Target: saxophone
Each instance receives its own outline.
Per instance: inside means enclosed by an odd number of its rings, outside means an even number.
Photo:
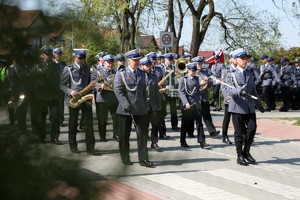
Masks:
[[[161,79],[158,83],[159,89],[160,87],[159,91],[161,94],[166,92],[166,88],[162,88],[162,86],[165,82],[170,76],[174,71],[170,69],[168,74]]]
[[[94,98],[94,94],[86,94],[95,87],[96,83],[100,81],[102,78],[102,76],[98,76],[95,80],[90,82],[84,89],[77,93],[77,95],[71,98],[69,102],[71,108],[77,108],[79,105],[88,100],[90,100]]]

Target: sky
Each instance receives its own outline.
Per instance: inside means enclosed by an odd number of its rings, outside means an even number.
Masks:
[[[269,12],[274,13],[274,16],[278,16],[281,20],[279,25],[279,29],[282,33],[282,37],[281,42],[285,48],[296,47],[300,47],[300,36],[299,38],[300,29],[299,22],[292,18],[288,18],[285,12],[276,8],[276,7],[272,2],[272,0],[248,0],[248,3],[255,8],[263,10],[263,9],[267,9]],[[40,9],[47,10],[51,9],[46,2],[46,0],[9,0],[10,2],[14,2],[18,4],[20,8],[27,10],[34,9]],[[181,42],[180,40],[180,45],[184,45],[189,46],[190,40],[192,33],[191,20],[188,20],[188,22],[184,24],[183,32]],[[159,37],[159,31],[163,31],[156,28],[152,30],[152,34],[156,37]],[[58,0],[54,1],[63,3],[64,0]],[[68,0],[64,2],[77,1],[79,0]],[[166,26],[162,23],[162,29]],[[274,0],[277,2],[281,2],[281,0]],[[209,47],[216,49],[219,47]]]

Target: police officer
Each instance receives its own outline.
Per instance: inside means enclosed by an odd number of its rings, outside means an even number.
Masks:
[[[63,52],[61,48],[55,48],[53,51],[53,59],[55,63],[59,64],[60,68],[61,75],[63,71],[65,66],[67,66],[67,63],[63,61],[62,60],[62,56]],[[64,94],[65,93],[61,92],[61,96],[59,104],[59,122],[62,127],[66,126],[67,125],[63,123],[64,121]]]
[[[184,53],[183,57],[187,59],[188,62],[191,62],[192,56],[190,53],[184,52]]]
[[[104,66],[104,61],[103,57],[108,54],[107,53],[107,52],[102,51],[104,52],[100,52],[95,56],[97,63],[93,66],[97,69],[99,69],[99,68]]]
[[[121,69],[125,69],[125,58],[124,53],[120,53],[115,56],[115,60],[117,61],[117,71],[120,71]]]
[[[182,119],[180,135],[180,143],[182,147],[188,148],[189,146],[186,141],[186,135],[193,135],[194,127],[194,121],[196,120],[197,131],[198,141],[200,143],[200,147],[203,148],[206,146],[203,126],[201,116],[201,97],[199,91],[200,85],[206,84],[202,79],[200,83],[200,77],[196,76],[197,68],[196,63],[188,63],[186,66],[188,70],[186,75],[179,79],[179,98],[182,100],[180,105],[182,114]]]
[[[300,108],[300,59],[295,59],[295,67],[294,69],[295,77],[297,81],[296,86],[297,86],[295,92],[295,105],[294,110],[299,110]]]
[[[258,96],[255,85],[252,75],[246,68],[247,58],[247,53],[241,49],[238,50],[236,50],[234,57],[236,60],[237,66],[235,71],[227,74],[227,83],[234,88],[227,87],[226,91],[232,98],[229,102],[229,107],[228,111],[232,113],[232,119],[235,132],[234,134],[235,138],[235,143],[237,154],[237,164],[242,165],[255,164],[256,162],[250,153],[250,148],[254,138],[256,131],[256,118],[255,109],[252,98],[248,94]],[[254,102],[258,109],[262,112],[264,112],[264,110],[259,99]],[[245,142],[243,145],[243,135],[245,135]]]
[[[114,84],[114,91],[119,102],[117,112],[119,123],[119,145],[120,153],[122,160],[123,164],[128,165],[132,165],[129,154],[129,140],[131,128],[132,123],[134,123],[136,129],[137,135],[137,139],[138,153],[139,165],[147,167],[152,167],[153,163],[149,162],[147,146],[147,137],[148,133],[147,126],[147,113],[148,115],[147,103],[146,78],[144,72],[138,69],[140,64],[140,58],[141,58],[139,50],[134,50],[128,51],[125,55],[127,59],[128,66],[123,70],[117,72],[115,77]]]
[[[262,87],[262,94],[264,98],[266,105],[266,106],[265,110],[269,112],[272,110],[272,93],[274,92],[273,87],[274,82],[273,84],[274,79],[278,84],[281,84],[281,80],[279,78],[275,68],[271,65],[268,62],[268,56],[264,55],[262,55],[261,60],[262,60],[262,64],[260,68],[260,80]]]
[[[95,70],[92,74],[92,82],[99,76],[101,76],[101,81],[96,84],[94,91],[96,95],[96,105],[98,124],[98,128],[100,137],[100,141],[107,142],[106,135],[106,128],[108,116],[108,111],[109,111],[113,121],[113,138],[117,140],[117,134],[118,124],[116,116],[116,112],[118,104],[118,101],[114,93],[113,88],[106,88],[112,85],[105,85],[111,83],[106,83],[110,78],[112,82],[117,70],[114,68],[114,56],[110,54],[103,57],[104,65],[103,67],[100,67],[99,71]]]
[[[165,82],[162,82],[159,87],[161,95],[160,93],[160,101],[161,99],[160,107],[162,108],[156,111],[156,116],[158,120],[159,138],[162,139],[169,139],[169,136],[165,133],[167,132],[165,122],[165,116],[167,115],[166,108],[166,97],[164,96],[165,90]],[[157,53],[155,52],[151,52],[145,55],[151,60],[152,66],[151,64],[152,73],[156,75],[157,79],[158,83],[159,82],[163,79],[164,75],[163,69],[161,64],[157,64],[157,57]]]
[[[66,66],[62,74],[61,79],[61,83],[60,88],[65,94],[65,101],[69,108],[69,121],[68,136],[70,149],[72,153],[80,153],[77,147],[77,143],[76,139],[77,131],[79,110],[81,110],[82,114],[85,115],[86,119],[84,122],[86,127],[85,132],[85,136],[86,150],[88,154],[97,154],[96,150],[94,149],[95,141],[94,133],[93,128],[93,122],[92,103],[89,99],[78,106],[80,107],[74,108],[70,107],[70,103],[69,102],[71,97],[76,97],[80,91],[82,91],[85,87],[89,85],[91,78],[90,68],[83,63],[87,55],[83,52],[77,51],[73,53],[74,63]]]
[[[171,120],[171,124],[172,130],[180,130],[179,126],[178,128],[178,123],[177,108],[176,103],[178,98],[178,94],[175,92],[178,91],[178,79],[175,75],[175,73],[173,73],[172,73],[170,77],[167,79],[165,84],[166,84],[167,93],[165,94],[164,94],[166,101],[166,105],[163,105],[162,109],[166,109],[165,108],[168,103],[170,107]],[[176,71],[174,64],[174,56],[172,53],[168,53],[164,55],[165,61],[164,65],[163,66],[164,76],[166,76],[170,71],[171,69],[174,72]],[[173,92],[174,90],[174,94]]]
[[[227,87],[225,85],[221,85],[221,90],[224,97],[224,107],[225,105],[224,115],[222,123],[222,142],[226,144],[232,144],[232,143],[228,136],[228,127],[230,122],[231,114],[228,110],[229,103],[231,99],[231,96],[228,95],[226,91]],[[226,68],[222,70],[222,76],[221,80],[225,82],[226,82],[227,76],[229,73],[233,73],[236,69],[236,61],[234,58],[235,51],[233,51],[229,53],[229,61],[230,65],[226,66]]]
[[[281,94],[283,102],[283,106],[278,110],[282,112],[287,112],[289,109],[290,105],[290,91],[291,87],[294,87],[295,89],[297,81],[295,77],[294,71],[289,61],[290,60],[286,58],[282,58],[280,62],[282,63],[280,74],[280,78],[282,82],[282,83],[280,86]]]
[[[158,82],[157,76],[153,73],[152,66],[152,62],[150,59],[150,55],[148,58],[146,54],[146,57],[142,58],[140,62],[142,71],[145,73],[146,82],[147,86],[146,88],[147,94],[148,120],[149,119],[148,127],[149,127],[149,123],[151,123],[151,148],[158,151],[161,149],[158,145],[158,136],[159,126],[158,122],[159,122],[158,112],[161,108],[161,94],[159,93]]]
[[[13,64],[7,69],[7,73],[5,78],[6,78],[9,84],[10,96],[10,103],[16,102],[19,102],[14,106],[18,106],[17,107],[9,108],[9,112],[10,122],[12,119],[11,119],[13,116],[13,121],[16,118],[18,125],[18,129],[21,133],[25,133],[26,131],[26,115],[28,106],[29,92],[29,88],[25,86],[27,86],[28,79],[30,78],[29,71],[29,70],[25,64],[21,54],[16,56],[13,56],[11,59]],[[21,95],[24,95],[23,98],[21,98]],[[8,106],[10,107],[10,104]]]
[[[220,131],[216,129],[213,123],[210,111],[209,99],[209,95],[208,88],[213,84],[213,80],[210,78],[209,77],[212,73],[211,74],[210,68],[203,68],[202,64],[203,64],[204,59],[202,56],[198,56],[190,60],[195,63],[196,63],[197,67],[196,77],[197,76],[199,76],[201,80],[206,81],[206,83],[203,88],[200,89],[201,101],[201,115],[206,126],[211,137],[215,137],[215,136],[219,135]]]
[[[34,75],[36,82],[36,88],[35,98],[36,102],[35,108],[32,112],[36,112],[36,123],[33,124],[32,130],[34,134],[38,135],[39,139],[41,143],[45,143],[46,131],[46,117],[49,108],[51,129],[51,133],[50,135],[52,144],[61,145],[62,143],[58,140],[60,132],[59,123],[59,107],[60,91],[59,87],[60,83],[60,67],[57,63],[53,62],[53,46],[47,45],[41,48],[41,61],[34,69]]]
[[[216,101],[217,105],[214,110],[215,111],[220,111],[222,109],[220,99],[219,93],[220,89],[220,83],[218,82],[214,82],[213,85],[213,100],[211,104],[212,105],[214,105],[214,101],[215,103]],[[226,68],[224,64],[220,62],[220,56],[216,55],[214,56],[215,60],[215,64],[213,65],[211,70],[213,75],[218,79],[222,78],[221,77],[222,69]]]
[[[258,59],[254,57],[252,57],[249,53],[248,57],[248,61],[246,67],[247,70],[253,74],[253,76],[256,86],[258,85],[259,81],[259,70],[257,65],[256,64],[256,63]]]

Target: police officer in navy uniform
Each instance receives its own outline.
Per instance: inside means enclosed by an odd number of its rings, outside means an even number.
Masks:
[[[200,147],[202,148],[206,147],[204,131],[201,116],[201,96],[199,91],[201,83],[202,85],[206,83],[197,76],[196,77],[197,68],[196,63],[188,63],[186,66],[188,71],[186,75],[179,79],[179,97],[181,100],[180,106],[182,114],[182,119],[180,135],[180,143],[182,147],[188,148],[189,146],[186,141],[186,135],[193,135],[194,129],[194,122],[196,119],[197,125],[196,123],[197,130],[198,142],[200,143]]]
[[[117,61],[117,71],[119,71],[123,69],[125,69],[125,58],[124,53],[120,53],[115,56],[115,60]]]
[[[295,59],[295,66],[294,70],[296,81],[297,79],[295,94],[295,105],[294,110],[299,110],[300,108],[300,59]]]
[[[107,55],[103,57],[104,65],[104,66],[99,68],[99,72],[98,70],[94,70],[92,74],[92,81],[94,81],[98,76],[102,77],[100,82],[96,83],[95,89],[94,89],[96,96],[96,105],[98,124],[98,129],[100,137],[100,141],[105,142],[107,142],[106,133],[106,128],[108,116],[109,111],[113,121],[113,138],[117,140],[117,134],[118,124],[116,116],[116,112],[118,104],[118,101],[113,90],[113,88],[105,88],[105,82],[106,82],[108,78],[112,78],[116,73],[117,70],[114,67],[114,56],[110,54]]]
[[[161,108],[161,95],[159,92],[158,81],[157,76],[153,73],[152,66],[152,62],[149,55],[148,56],[146,55],[145,57],[140,60],[141,70],[145,73],[147,88],[146,87],[147,95],[148,119],[149,119],[148,127],[149,127],[149,123],[151,123],[151,148],[155,150],[160,151],[160,147],[158,145],[158,138],[159,126],[158,122],[159,122],[158,112]]]
[[[65,94],[65,102],[69,107],[69,119],[68,136],[70,149],[72,153],[80,153],[77,147],[77,143],[76,139],[77,131],[79,110],[81,110],[82,114],[85,115],[86,119],[84,122],[86,127],[85,132],[85,136],[86,150],[88,154],[97,154],[94,148],[95,144],[95,140],[93,128],[93,120],[92,105],[92,101],[88,100],[84,102],[76,108],[71,108],[69,102],[70,98],[74,97],[88,85],[91,81],[91,77],[90,68],[86,65],[84,63],[86,56],[84,52],[77,51],[73,53],[74,63],[66,66],[62,74],[61,79],[61,83],[60,88]]]
[[[65,66],[67,66],[67,63],[63,61],[62,60],[62,56],[63,52],[61,48],[55,48],[53,51],[53,59],[55,63],[59,64],[60,68],[61,75],[63,71]],[[64,94],[65,93],[61,92],[61,96],[59,104],[59,122],[61,127],[67,126],[63,123],[64,121]]]
[[[166,100],[166,105],[162,105],[162,109],[165,109],[167,105],[168,103],[170,107],[171,123],[172,130],[178,131],[180,128],[178,127],[178,123],[177,108],[176,104],[178,97],[179,96],[172,96],[174,93],[168,93],[168,91],[170,91],[174,89],[177,90],[178,88],[178,79],[175,74],[176,68],[175,70],[174,61],[174,54],[170,53],[164,54],[165,62],[162,69],[163,69],[164,75],[165,76],[170,72],[168,71],[173,70],[173,72],[170,77],[166,80],[166,84],[165,82],[167,92],[164,96]],[[168,94],[171,94],[171,97],[170,95]]]
[[[166,97],[164,96],[165,90],[165,83],[162,83],[159,89],[160,93],[161,93],[160,96],[161,103],[160,104],[161,109],[157,110],[156,112],[156,116],[158,119],[159,138],[162,139],[169,139],[169,137],[166,133],[167,131],[165,121],[165,116],[167,115],[166,110]],[[151,66],[152,72],[152,73],[156,75],[157,79],[158,83],[159,82],[163,79],[164,75],[163,69],[161,64],[157,64],[158,57],[156,52],[151,52],[145,55],[151,60],[152,64]]]
[[[216,55],[214,56],[215,60],[215,63],[212,67],[211,71],[214,76],[218,79],[222,78],[221,77],[222,70],[226,67],[225,66],[224,64],[220,62],[220,56]],[[216,111],[220,111],[222,108],[220,100],[219,92],[220,90],[220,83],[216,82],[214,82],[213,87],[213,100],[211,104],[213,106],[215,101],[217,104],[217,106],[212,110]]]
[[[129,154],[129,148],[130,144],[129,141],[132,123],[134,123],[136,128],[137,136],[138,155],[139,165],[147,167],[152,167],[153,163],[149,162],[147,146],[147,137],[148,133],[147,124],[147,116],[148,112],[147,105],[147,101],[146,78],[144,72],[139,70],[140,60],[141,56],[139,50],[135,49],[128,52],[124,55],[127,59],[128,66],[123,70],[117,72],[115,77],[114,84],[114,91],[119,102],[117,112],[119,123],[119,145],[120,153],[122,160],[123,164],[128,165],[132,165]]]
[[[282,112],[287,112],[289,109],[290,105],[290,91],[291,87],[294,87],[295,89],[297,81],[295,77],[294,71],[289,61],[290,60],[286,58],[282,58],[280,62],[282,63],[280,74],[280,78],[282,82],[282,83],[280,86],[281,94],[283,102],[283,106],[278,110]]]
[[[262,64],[260,68],[260,80],[262,87],[262,94],[266,104],[266,106],[265,110],[270,112],[272,109],[272,92],[274,92],[273,88],[274,80],[279,84],[281,84],[281,80],[280,80],[275,68],[271,65],[268,62],[268,56],[264,55],[262,55],[261,60],[262,60]]]
[[[10,95],[10,99],[13,101],[19,101],[23,103],[16,108],[10,108],[10,111],[9,115],[11,119],[11,114],[13,114],[13,116],[17,121],[18,127],[18,131],[19,129],[20,133],[26,133],[26,115],[28,106],[29,92],[32,88],[28,88],[28,79],[30,79],[30,70],[26,65],[24,61],[24,56],[26,55],[19,54],[21,55],[13,56],[11,59],[13,64],[7,69],[7,73],[5,78],[7,79],[9,85]],[[22,94],[26,97],[21,101],[19,99]]]
[[[202,64],[203,64],[204,59],[202,56],[198,56],[191,59],[192,62],[196,63],[197,67],[197,71],[196,75],[200,77],[203,81],[206,81],[206,85],[204,86],[205,88],[200,90],[201,100],[201,115],[204,122],[208,130],[209,134],[212,137],[216,137],[218,134],[219,136],[220,131],[216,129],[213,123],[210,111],[209,99],[209,95],[208,88],[212,86],[213,84],[213,80],[208,77],[212,75],[210,68],[203,68]]]
[[[231,98],[232,97],[228,95],[226,91],[227,87],[225,85],[221,85],[221,89],[224,99],[224,107],[225,105],[224,115],[222,123],[222,142],[226,144],[232,144],[232,143],[228,136],[228,129],[231,117],[231,112],[228,111],[229,101],[230,103]],[[229,61],[230,65],[226,66],[226,68],[222,70],[222,72],[221,81],[226,82],[227,76],[229,73],[233,73],[236,69],[236,61],[234,58],[235,51],[231,51],[229,54]]]
[[[49,109],[51,129],[51,133],[50,135],[52,144],[61,145],[62,143],[58,140],[60,132],[59,123],[59,107],[60,91],[59,87],[60,81],[60,66],[52,60],[53,56],[53,46],[47,45],[41,48],[41,62],[33,68],[34,78],[36,82],[35,93],[35,108],[33,112],[36,112],[36,121],[33,125],[32,129],[33,133],[37,135],[41,143],[45,143],[46,131],[46,117]]]
[[[252,73],[246,70],[247,54],[245,50],[240,49],[236,51],[234,57],[236,60],[237,66],[235,71],[227,74],[227,83],[234,88],[227,87],[226,91],[232,98],[229,102],[229,107],[228,111],[232,113],[232,118],[234,129],[235,143],[237,154],[237,164],[245,166],[249,164],[255,164],[256,162],[250,153],[250,149],[255,135],[257,126],[256,123],[255,105],[262,113],[264,110],[259,99],[254,101],[249,95],[258,96],[256,89],[255,84],[253,80]],[[243,134],[245,137],[245,141],[243,144]]]

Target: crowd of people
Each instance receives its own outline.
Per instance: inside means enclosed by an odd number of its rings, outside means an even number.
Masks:
[[[287,58],[282,58],[279,66],[274,64],[274,59],[265,55],[261,56],[262,66],[256,66],[257,59],[248,54],[245,49],[238,49],[229,53],[229,66],[220,62],[220,56],[214,55],[215,62],[212,66],[206,62],[202,56],[193,57],[188,52],[181,56],[169,52],[163,55],[153,52],[144,55],[136,49],[115,56],[106,52],[101,52],[96,55],[96,63],[89,67],[85,61],[87,52],[79,51],[73,52],[73,62],[68,64],[62,60],[63,50],[47,45],[40,49],[41,55],[39,61],[34,61],[28,51],[11,58],[12,63],[1,76],[1,83],[6,83],[8,108],[11,126],[17,121],[18,130],[23,134],[27,133],[26,115],[29,106],[30,107],[31,125],[32,132],[42,144],[46,143],[46,120],[49,113],[50,127],[50,142],[55,145],[63,145],[59,139],[60,131],[60,126],[68,126],[68,141],[71,153],[81,153],[77,147],[76,133],[80,130],[85,132],[86,153],[93,155],[99,153],[95,148],[95,139],[93,121],[93,106],[95,106],[98,130],[101,142],[107,142],[107,122],[109,113],[113,122],[113,137],[119,144],[119,149],[123,165],[132,165],[129,153],[130,147],[129,139],[133,124],[137,136],[138,158],[140,166],[152,167],[153,163],[149,162],[147,140],[151,141],[149,148],[161,152],[159,140],[169,139],[165,119],[169,111],[171,118],[171,130],[180,132],[180,147],[189,148],[185,137],[196,138],[201,148],[205,148],[210,145],[206,143],[203,122],[206,127],[210,137],[216,137],[221,131],[215,128],[211,114],[211,106],[213,111],[222,111],[222,103],[225,109],[222,127],[222,142],[231,146],[232,142],[228,136],[228,125],[231,118],[234,126],[234,142],[237,154],[237,163],[241,165],[256,164],[255,160],[250,153],[250,148],[256,132],[256,109],[262,112],[270,112],[276,108],[276,91],[280,90],[283,103],[279,110],[285,112],[290,109],[299,110],[300,106],[300,60],[296,59],[294,68]],[[65,106],[68,107],[69,120],[67,124],[64,118]],[[178,110],[181,110],[181,124],[178,119]],[[209,90],[213,89],[213,99],[210,99]],[[221,102],[221,93],[225,103]],[[261,96],[265,107],[260,100]]]

